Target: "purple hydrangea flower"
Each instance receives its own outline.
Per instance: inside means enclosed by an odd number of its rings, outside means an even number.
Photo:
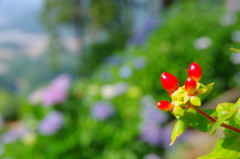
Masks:
[[[126,79],[130,77],[132,74],[132,69],[131,68],[127,66],[124,66],[120,68],[119,71],[119,75],[122,79]]]
[[[165,136],[162,141],[162,146],[166,148],[169,148],[169,145],[171,141],[171,136],[173,128],[172,126],[168,126],[168,127],[163,128],[163,132],[162,132],[164,135]]]
[[[162,158],[157,155],[152,153],[151,154],[147,154],[146,157],[145,155],[143,159],[160,159]]]
[[[144,67],[146,64],[146,58],[141,56],[140,56],[134,59],[134,66],[136,69],[140,69]]]
[[[114,55],[109,55],[111,56],[106,57],[106,61],[111,64],[116,65],[120,65],[122,62],[122,60],[120,56],[116,54],[112,54]]]
[[[152,97],[148,95],[147,95],[142,98],[141,102],[143,106],[141,110],[141,117],[142,117],[144,122],[152,123],[157,124],[161,124],[166,122],[167,120],[167,115],[163,112],[158,110],[158,109],[154,103],[154,101],[153,97]]]
[[[91,115],[94,119],[102,121],[107,119],[114,115],[115,111],[114,107],[109,103],[107,102],[101,101],[96,103],[95,103],[91,109],[90,113]]]
[[[42,104],[45,106],[53,106],[53,105],[61,103],[65,101],[67,97],[68,90],[70,86],[71,79],[69,75],[67,74],[62,74],[58,76],[51,82],[51,84],[44,89],[42,96]]]
[[[136,34],[129,38],[128,43],[131,44],[136,45],[143,44],[147,39],[151,31],[155,29],[157,27],[158,23],[158,21],[154,19],[151,18],[151,19],[146,20],[146,21],[142,28],[140,29],[139,30]]]
[[[38,128],[40,133],[44,135],[48,135],[55,134],[63,125],[64,119],[62,113],[61,113],[58,111],[53,111],[49,113],[40,121]]]
[[[10,130],[4,133],[0,136],[2,142],[3,141],[5,143],[11,143],[15,141],[21,137],[21,136],[22,135],[17,132],[13,130]]]
[[[162,131],[160,127],[158,125],[149,123],[146,123],[142,125],[140,137],[141,140],[148,143],[153,146],[160,146],[160,145],[162,141]]]
[[[27,133],[31,132],[31,130],[27,127],[24,125],[20,123],[21,124],[16,125],[8,130],[8,131],[2,134],[1,133],[0,139],[2,142],[8,144],[6,143],[11,143],[19,139],[25,135]]]
[[[115,84],[114,87],[116,96],[120,95],[121,94],[126,92],[129,86],[128,83],[124,82],[119,82]]]

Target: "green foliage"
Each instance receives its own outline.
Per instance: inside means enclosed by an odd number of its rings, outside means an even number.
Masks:
[[[185,96],[189,96],[186,92],[184,87],[181,87],[171,95],[172,97],[172,103],[175,107],[179,107],[179,105],[175,105],[178,103],[182,103],[180,106],[186,109],[185,113],[179,117],[179,114],[174,113],[174,107],[172,113],[178,120],[176,123],[172,132],[171,141],[170,145],[172,145],[180,135],[184,133],[188,126],[190,125],[201,131],[206,132],[211,129],[211,135],[215,133],[216,129],[220,126],[222,126],[225,137],[219,140],[216,145],[213,151],[208,155],[207,155],[198,159],[205,158],[240,158],[240,131],[239,127],[240,127],[239,123],[240,117],[239,119],[240,105],[240,97],[236,104],[230,103],[222,103],[217,106],[216,110],[209,110],[205,111],[198,108],[197,107],[201,105],[201,101],[196,101],[195,98],[199,100],[201,99],[197,96],[205,96],[204,94],[209,94],[212,89],[212,84],[208,85],[208,87],[200,84],[204,88],[208,89],[203,95],[201,91],[200,95],[198,93],[190,98],[189,102],[187,102]],[[176,93],[180,98],[176,98]],[[197,89],[201,90],[201,87]],[[193,98],[195,100],[190,100]]]
[[[116,54],[120,62],[115,63],[107,60],[95,70],[93,70],[91,78],[83,79],[77,79],[68,93],[66,101],[51,107],[44,107],[40,104],[36,106],[32,106],[25,100],[19,102],[21,110],[19,122],[33,130],[26,136],[22,136],[16,141],[5,145],[5,150],[2,156],[21,159],[43,159],[47,158],[54,159],[62,158],[67,159],[76,158],[93,159],[135,159],[142,158],[149,153],[154,153],[164,158],[164,151],[170,151],[163,146],[157,147],[140,140],[140,128],[143,120],[141,114],[142,100],[150,94],[153,99],[169,99],[169,97],[160,85],[158,80],[160,73],[167,70],[179,78],[179,81],[184,81],[188,75],[182,68],[187,68],[189,63],[196,61],[201,65],[204,72],[202,82],[207,83],[214,81],[215,89],[209,94],[213,85],[201,86],[202,91],[201,102],[206,94],[208,94],[204,100],[206,101],[215,97],[226,90],[237,85],[233,78],[234,74],[240,70],[239,66],[232,63],[230,60],[231,52],[227,48],[236,47],[240,44],[231,41],[232,32],[239,29],[240,22],[237,20],[235,24],[228,26],[221,26],[219,20],[225,13],[222,7],[218,4],[212,5],[201,2],[191,3],[179,3],[172,7],[164,16],[162,27],[153,32],[147,43],[140,46],[127,46],[125,50]],[[193,108],[184,108],[184,113],[178,113],[178,121],[173,132],[172,141],[178,141],[181,135],[188,126],[192,126],[203,132],[209,132],[213,126],[214,123]],[[55,134],[51,135],[43,135],[39,133],[38,124],[51,110],[56,110],[63,113],[65,123],[61,129]],[[237,150],[239,143],[239,134],[234,131],[223,127],[223,131],[226,138],[220,139],[212,155],[224,155],[228,154],[238,156]],[[104,121],[98,121],[91,116],[91,110],[95,103],[100,101],[106,101],[111,103],[116,111],[115,115]],[[239,101],[234,107],[232,114],[225,116],[223,111],[209,110],[199,109],[215,119],[220,113],[221,119],[219,122],[239,128],[239,110],[235,112],[239,107]],[[211,39],[211,43],[208,47],[201,49],[197,49],[194,45],[195,41],[202,37],[207,37]],[[106,91],[106,88],[111,88],[122,82],[128,85],[127,89],[120,95],[112,96],[116,90]],[[136,60],[140,58],[146,60],[142,67],[136,67]],[[36,72],[30,71],[32,73],[39,73],[46,68],[41,65]],[[20,67],[15,71],[17,75],[26,75],[19,71]],[[158,124],[164,131],[166,123]],[[125,73],[130,70],[129,76],[123,76],[121,72]],[[190,97],[187,97],[183,103],[187,103]],[[230,110],[226,107],[223,105],[223,110]],[[240,19],[239,12],[235,16]],[[148,104],[155,104],[151,100]],[[67,60],[69,64],[73,60]],[[7,131],[5,127],[3,131]],[[42,75],[42,78],[47,75]]]

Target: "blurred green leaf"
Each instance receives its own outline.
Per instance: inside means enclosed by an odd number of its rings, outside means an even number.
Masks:
[[[216,145],[213,151],[209,154],[205,156],[197,158],[198,159],[235,159],[240,158],[240,134],[239,134],[237,135],[236,135],[222,139],[219,140]]]

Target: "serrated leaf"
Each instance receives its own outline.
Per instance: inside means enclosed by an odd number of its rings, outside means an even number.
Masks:
[[[197,159],[236,159],[240,158],[240,134],[236,135],[229,137],[218,140],[218,141],[214,149],[211,153],[207,155],[202,157],[198,157]]]
[[[189,108],[185,111],[184,116],[179,117],[178,120],[175,125],[173,129],[173,131],[171,136],[171,140],[170,147],[183,132],[184,134],[184,132],[194,118],[196,114],[196,110],[192,108]]]
[[[206,132],[210,130],[212,126],[213,123],[207,118],[200,113],[198,111],[195,115],[194,119],[191,123],[190,125],[199,130],[203,132]],[[217,113],[215,109],[200,109],[209,115],[213,117],[217,117]]]
[[[190,99],[190,103],[195,106],[200,106],[201,104],[200,98],[196,96],[191,96]]]

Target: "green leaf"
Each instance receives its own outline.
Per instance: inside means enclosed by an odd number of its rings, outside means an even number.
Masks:
[[[236,159],[240,158],[240,134],[221,139],[218,141],[214,149],[211,153],[207,155],[202,157],[198,157],[197,159]]]
[[[236,125],[237,124],[240,128],[240,98],[239,98],[234,107],[234,109],[237,109],[238,110],[234,117]]]
[[[235,109],[236,110],[234,107],[234,104],[232,103],[220,103],[219,105],[218,103],[216,110],[218,113],[218,118],[221,118],[225,116],[230,113],[230,111]]]
[[[200,106],[201,104],[200,98],[196,96],[191,96],[190,99],[190,103],[195,106]]]
[[[176,106],[173,108],[173,112],[174,116],[183,116],[184,115],[184,111],[180,106]]]
[[[176,141],[177,137],[179,137],[183,132],[184,134],[184,132],[194,118],[196,113],[196,110],[192,108],[189,108],[185,111],[184,116],[179,117],[178,120],[175,125],[173,129],[173,132],[172,133],[170,146]]]
[[[209,84],[206,86],[205,87],[202,83],[201,85],[202,87],[207,89],[207,90],[201,97],[201,101],[212,91],[214,83],[211,83]]]
[[[235,109],[236,110],[232,110],[227,114],[222,115],[219,119],[218,117],[218,119],[213,126],[212,129],[211,134],[210,132],[211,135],[214,134],[217,128],[228,119],[232,117],[236,114],[237,110]]]
[[[207,118],[200,113],[198,111],[195,116],[193,121],[192,121],[190,125],[199,130],[203,132],[206,132],[210,130],[212,126],[213,123]],[[200,109],[209,115],[213,117],[217,117],[217,113],[215,109]]]
[[[230,48],[229,50],[239,52],[240,54],[240,50],[234,48]]]
[[[230,111],[233,111],[234,114],[233,114],[234,116],[234,117],[229,119],[226,121],[224,121],[224,123],[232,126],[238,128],[240,127],[240,110],[239,112],[240,104],[240,98],[235,105],[231,103],[222,103],[218,105],[216,110],[218,111],[218,114],[221,119],[224,116],[228,116],[227,114],[231,115],[231,113],[229,114]],[[229,137],[234,135],[238,135],[239,133],[229,129],[227,129],[223,127],[222,127],[225,137]],[[236,110],[236,113],[234,113],[235,112]]]
[[[212,129],[211,133],[210,133],[211,135],[215,133],[216,129],[223,123],[227,120],[234,116],[236,114],[237,110],[238,109],[234,109],[234,104],[230,103],[221,103],[217,106],[216,110],[218,114],[218,119],[213,126]]]
[[[207,92],[208,89],[204,88],[200,88],[202,89],[198,89],[197,95],[200,96]]]
[[[184,132],[188,126],[190,124],[181,120],[178,120],[175,125],[173,129],[173,131],[171,137],[171,141],[170,146],[176,141],[177,137],[179,137],[183,132],[184,134]]]
[[[189,100],[190,97],[187,95],[185,95],[184,98],[183,103],[186,104]]]

